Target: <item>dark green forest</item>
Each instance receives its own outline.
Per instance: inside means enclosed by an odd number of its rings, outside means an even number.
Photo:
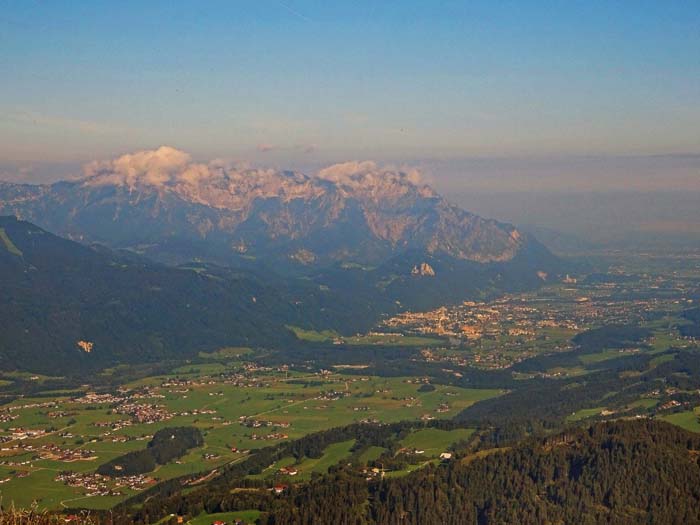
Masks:
[[[662,422],[638,419],[625,421],[605,422],[546,435],[530,434],[526,428],[513,428],[510,436],[501,435],[502,440],[486,432],[456,447],[453,459],[417,471],[402,478],[366,480],[362,470],[351,461],[340,464],[325,475],[317,475],[308,483],[288,486],[281,495],[275,495],[261,482],[243,480],[242,474],[256,471],[255,465],[237,466],[205,487],[188,493],[150,493],[135,512],[126,505],[109,516],[117,523],[150,523],[168,513],[192,516],[204,511],[212,513],[254,508],[263,512],[261,523],[269,525],[321,525],[331,523],[354,525],[435,524],[621,524],[700,524],[700,436]],[[374,428],[349,427],[309,436],[295,446],[298,454],[313,454],[328,443],[352,435],[359,435],[358,448],[368,444],[388,443],[408,427],[386,425]],[[247,487],[245,491],[235,492],[234,487]],[[279,456],[273,453],[263,463]]]
[[[281,505],[270,514],[267,524],[369,523],[387,525],[398,523],[418,524],[489,524],[508,523],[531,524],[626,524],[655,523],[691,524],[700,522],[700,437],[662,423],[646,421],[622,421],[595,425],[586,429],[575,429],[546,438],[530,439],[516,447],[499,449],[483,458],[470,460],[469,456],[445,465],[427,468],[404,478],[369,484],[349,469],[340,468],[326,479],[319,479],[299,489],[292,489]]]
[[[102,464],[96,471],[100,474],[116,477],[147,473],[155,469],[157,465],[163,465],[182,456],[190,449],[202,445],[204,441],[200,430],[194,427],[169,427],[157,431],[144,450],[133,451]]]
[[[198,352],[234,345],[288,345],[296,340],[286,325],[322,328],[342,326],[351,332],[372,325],[379,311],[355,303],[360,299],[343,299],[310,283],[299,280],[288,280],[286,284],[250,271],[236,271],[203,265],[175,268],[152,262],[130,252],[116,252],[100,246],[85,246],[53,235],[29,223],[0,216],[0,227],[11,241],[14,250],[0,249],[0,359],[2,370],[28,370],[53,374],[83,375],[116,363],[143,363],[196,356]],[[89,352],[78,346],[79,340],[92,344]]]

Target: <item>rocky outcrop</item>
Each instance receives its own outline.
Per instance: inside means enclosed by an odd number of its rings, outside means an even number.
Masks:
[[[434,277],[436,274],[433,268],[428,263],[424,262],[419,265],[415,265],[412,269],[411,274],[415,276],[425,276]]]

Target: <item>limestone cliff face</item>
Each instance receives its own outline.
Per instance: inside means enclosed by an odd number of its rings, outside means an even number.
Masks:
[[[215,247],[217,256],[278,257],[306,265],[342,260],[374,264],[409,249],[444,254],[457,259],[485,263],[509,261],[514,258],[529,239],[510,225],[484,219],[451,205],[431,188],[422,183],[414,171],[380,167],[372,162],[355,162],[331,166],[312,176],[288,171],[250,169],[217,162],[202,164],[192,162],[188,155],[172,148],[163,147],[150,152],[142,152],[89,166],[84,177],[78,180],[38,186],[0,183],[0,214],[12,214],[74,239],[103,242],[116,247],[140,248],[155,254],[167,243],[171,251],[186,245],[189,252],[182,257],[198,256],[197,247],[206,243],[208,251]]]

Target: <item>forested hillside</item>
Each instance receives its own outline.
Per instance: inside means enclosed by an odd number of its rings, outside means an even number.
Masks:
[[[160,265],[130,253],[112,251],[100,246],[87,246],[55,236],[29,223],[6,217],[0,219],[0,331],[0,367],[5,370],[26,369],[36,372],[78,373],[122,362],[143,362],[194,356],[197,352],[232,345],[250,346],[293,342],[295,338],[286,325],[355,330],[371,325],[379,313],[370,306],[357,304],[359,299],[346,298],[341,302],[337,296],[310,283],[292,280],[282,283],[274,280],[274,276],[261,277],[253,272],[225,270],[199,265],[177,268]]]
[[[354,450],[380,445],[392,447],[392,440],[411,430],[408,423],[382,426],[356,425],[313,434],[296,443],[264,449],[259,455],[226,467],[219,476],[194,490],[181,492],[182,483],[176,481],[154,488],[108,514],[117,524],[150,523],[170,514],[169,523],[176,523],[176,515],[189,516],[254,509],[261,514],[259,523],[270,525],[323,525],[331,523],[354,525],[460,525],[599,524],[632,525],[641,524],[700,524],[700,436],[664,422],[642,419],[605,422],[549,434],[538,431],[526,438],[517,428],[484,430],[470,440],[454,445],[452,458],[431,464],[402,477],[373,477],[353,459],[341,461],[326,474],[313,476],[307,481],[282,486],[280,493],[258,480],[247,478],[292,451],[295,457],[313,456],[332,442],[357,436]],[[454,423],[442,422],[439,428],[454,428]]]
[[[386,525],[401,523],[420,525],[429,524],[616,524],[700,524],[700,437],[667,424],[649,421],[619,421],[565,432],[549,438],[531,439],[518,446],[493,450],[415,472],[407,477],[368,484],[362,476],[348,469],[342,468],[299,489],[293,489],[282,505],[270,514],[267,524],[368,523]]]

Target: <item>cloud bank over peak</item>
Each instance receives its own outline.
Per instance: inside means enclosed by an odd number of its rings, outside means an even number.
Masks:
[[[155,150],[147,150],[121,156],[109,161],[94,161],[84,167],[84,172],[93,185],[126,185],[132,187],[140,183],[152,186],[159,186],[183,176],[191,166],[191,156],[184,152],[168,146],[162,146]]]
[[[310,176],[295,172],[253,168],[244,164],[237,164],[217,159],[205,163],[195,162],[189,154],[169,146],[162,146],[156,149],[126,154],[112,160],[92,162],[84,167],[84,183],[90,186],[125,186],[132,190],[149,188],[160,190],[172,189],[192,200],[229,206],[233,204],[230,197],[243,194],[254,197],[278,197],[289,198],[320,195],[330,182],[340,193],[360,195],[377,198],[396,197],[417,191],[421,196],[434,196],[433,190],[423,183],[421,174],[417,169],[382,166],[373,161],[354,161],[331,165]]]
[[[407,182],[413,185],[418,186],[424,185],[422,174],[416,168],[398,169],[392,166],[379,167],[374,161],[352,161],[332,165],[319,171],[317,177],[339,184],[343,184],[351,186],[389,180],[393,182]]]

